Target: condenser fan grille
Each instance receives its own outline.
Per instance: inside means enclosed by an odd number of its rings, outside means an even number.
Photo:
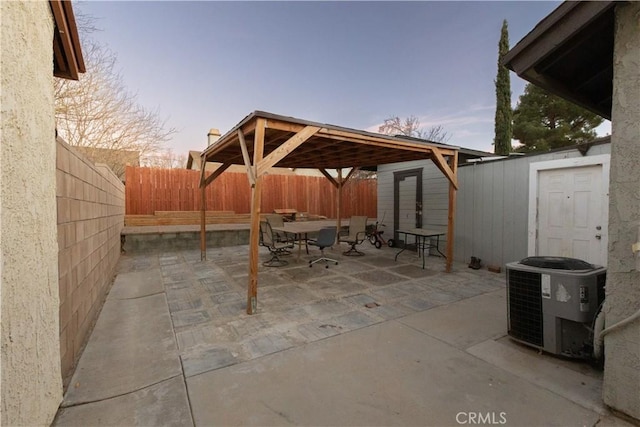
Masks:
[[[542,346],[543,342],[542,296],[541,295],[541,274],[524,271],[512,270],[509,271],[508,286],[509,310],[509,334],[515,338],[535,345]]]

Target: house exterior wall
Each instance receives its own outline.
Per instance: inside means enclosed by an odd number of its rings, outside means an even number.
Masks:
[[[640,240],[640,76],[640,41],[639,32],[640,3],[630,2],[616,5],[616,23],[614,49],[614,71],[612,117],[612,140],[609,224],[609,247],[605,310],[607,328],[623,320],[640,310],[640,251],[634,255],[631,249],[632,245]],[[640,318],[605,336],[605,365],[603,395],[606,404],[635,418],[640,420]]]
[[[454,257],[455,261],[470,262],[471,255],[480,258],[483,265],[495,265],[503,267],[506,263],[520,260],[528,256],[529,174],[530,164],[536,162],[583,157],[576,148],[563,151],[498,160],[461,166],[458,170],[459,188],[457,195],[457,205],[455,223]],[[591,147],[586,155],[593,156],[610,153],[610,144],[599,144]]]
[[[62,398],[60,360],[58,310],[59,306],[58,283],[55,170],[56,166],[52,45],[54,24],[49,2],[15,2],[1,1],[0,5],[1,33],[0,53],[1,105],[0,186],[1,322],[1,387],[0,424],[5,425],[50,425]]]
[[[120,233],[124,225],[125,201],[124,185],[109,167],[98,164],[94,166],[87,158],[59,139],[57,143],[56,192],[57,200],[59,297],[60,301],[60,352],[63,378],[68,380],[88,334],[102,307],[106,293],[110,287],[120,253]]]

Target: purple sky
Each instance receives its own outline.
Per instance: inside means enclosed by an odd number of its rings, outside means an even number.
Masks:
[[[91,2],[76,3],[76,9],[98,19],[96,25],[102,30],[89,36],[110,47],[118,56],[118,66],[128,90],[137,94],[139,103],[167,119],[167,125],[178,129],[168,147],[178,154],[205,149],[208,129],[216,126],[224,134],[252,111],[259,110],[320,122],[373,131],[389,116],[418,116],[425,128],[440,124],[451,137],[447,143],[469,148],[492,151],[497,48],[502,20],[508,19],[511,47],[561,2],[157,2]],[[526,83],[511,72],[512,100],[514,107]],[[608,121],[600,133],[608,132]]]

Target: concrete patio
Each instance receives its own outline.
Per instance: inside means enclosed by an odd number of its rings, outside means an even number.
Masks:
[[[505,276],[455,263],[453,274],[444,273],[444,259],[428,256],[425,270],[414,252],[405,252],[395,261],[396,248],[377,249],[364,242],[365,257],[343,257],[344,245],[325,252],[341,262],[337,265],[308,267],[307,260],[320,253],[316,249],[296,262],[296,255],[288,256],[289,266],[278,268],[259,267],[258,315],[245,315],[249,246],[208,249],[208,260],[201,263],[199,249],[157,253],[126,254],[121,257],[117,277],[69,387],[54,425],[187,425],[420,425],[499,424],[517,426],[561,426],[628,425],[604,409],[601,397],[602,375],[587,364],[559,359],[518,344],[506,337]],[[268,259],[267,250],[260,248],[261,259]]]

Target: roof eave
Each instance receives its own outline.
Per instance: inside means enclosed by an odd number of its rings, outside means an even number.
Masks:
[[[502,62],[506,67],[515,72],[522,78],[546,90],[569,100],[607,119],[612,118],[606,101],[582,90],[570,73],[559,74],[548,69],[549,64],[577,64],[564,57],[573,49],[580,46],[575,52],[581,53],[580,59],[585,66],[598,64],[592,61],[594,53],[585,50],[585,45],[579,45],[584,37],[591,34],[600,34],[603,30],[601,24],[609,19],[606,13],[615,6],[615,1],[588,1],[572,2],[566,1],[545,18],[528,34],[509,51]],[[594,74],[593,81],[600,79],[603,85],[612,83],[602,80],[606,73],[602,72],[602,77]]]
[[[519,75],[534,67],[538,63],[587,26],[603,13],[615,5],[616,1],[565,1],[539,23],[505,55],[501,63]]]
[[[54,76],[67,79],[79,80],[79,73],[84,73],[86,70],[79,37],[76,23],[71,1],[57,0],[50,0],[50,5],[55,23],[53,44],[54,56]]]

